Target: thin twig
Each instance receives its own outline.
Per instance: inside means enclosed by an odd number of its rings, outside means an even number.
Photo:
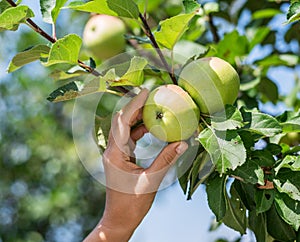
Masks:
[[[28,18],[25,20],[27,21],[27,25],[37,33],[49,41],[53,44],[57,41],[56,39],[52,37],[46,32],[37,25],[32,19]],[[79,66],[91,74],[97,77],[102,76],[97,70],[85,64],[85,63],[80,60],[77,61]],[[132,97],[136,95],[123,87],[114,87],[114,89],[125,94],[127,94]],[[17,7],[17,5],[14,1],[10,0],[5,0],[13,7]]]
[[[214,23],[213,18],[213,16],[210,12],[208,15],[208,21],[213,37],[214,42],[217,43],[220,41],[220,38],[217,31],[217,28]]]
[[[159,56],[164,67],[168,73],[173,83],[176,85],[178,84],[174,74],[172,71],[165,58],[156,40],[146,19],[141,13],[139,13],[139,17],[143,24],[144,28],[145,29],[143,29],[146,35],[150,40],[157,53]]]

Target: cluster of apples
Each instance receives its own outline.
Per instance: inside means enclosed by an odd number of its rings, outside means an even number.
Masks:
[[[181,72],[178,79],[178,85],[173,84],[163,85],[156,88],[151,92],[145,104],[143,111],[143,121],[148,130],[155,136],[161,140],[170,142],[188,139],[196,132],[199,126],[201,113],[211,115],[217,112],[224,110],[226,104],[233,104],[238,96],[240,82],[239,77],[235,69],[227,62],[217,57],[209,57],[196,60],[185,66]],[[125,48],[125,42],[124,35],[126,32],[126,27],[123,21],[116,17],[104,15],[93,15],[86,24],[83,34],[83,42],[86,49],[94,58],[104,60],[114,56],[122,52]]]
[[[164,141],[171,142],[188,139],[197,131],[200,121],[200,114],[212,115],[216,113],[224,110],[226,104],[233,104],[237,98],[240,84],[240,80],[237,72],[229,63],[217,57],[208,57],[193,61],[183,68],[179,77],[178,85],[171,84],[160,86],[151,91],[143,109],[143,120],[146,127],[154,136]]]

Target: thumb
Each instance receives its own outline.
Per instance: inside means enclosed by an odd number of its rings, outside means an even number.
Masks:
[[[147,169],[149,173],[156,172],[163,170],[165,170],[166,173],[167,171],[166,167],[167,168],[171,167],[183,153],[187,150],[188,146],[189,145],[185,142],[181,141],[182,142],[178,142],[172,143],[166,146],[160,153],[149,168]]]

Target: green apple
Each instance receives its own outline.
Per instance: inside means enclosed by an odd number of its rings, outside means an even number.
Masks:
[[[199,107],[201,113],[212,114],[224,110],[225,104],[233,104],[237,98],[239,92],[240,80],[237,72],[229,63],[217,57],[209,57],[207,58],[203,58],[193,61],[183,68],[180,74],[178,84],[189,93]]]
[[[285,143],[292,147],[292,146],[296,146],[300,144],[300,134],[297,132],[290,132],[285,135],[280,139],[280,143]]]
[[[83,46],[93,57],[97,59],[104,60],[112,57],[122,52],[125,48],[125,44],[126,44],[124,36],[126,32],[126,28],[124,22],[120,19],[116,17],[112,16],[104,15],[93,15],[88,21],[84,27],[83,36]]]
[[[149,132],[159,139],[164,141],[171,142],[183,140],[190,138],[198,128],[200,112],[197,106],[187,92],[177,85],[170,84],[160,86],[151,91],[145,104],[143,110],[143,121]]]

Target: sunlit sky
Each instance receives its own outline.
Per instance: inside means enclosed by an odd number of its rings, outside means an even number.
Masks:
[[[177,181],[176,183],[171,186],[158,192],[152,208],[139,227],[136,231],[130,242],[184,242],[182,241],[195,242],[203,241],[207,242],[214,241],[218,238],[223,238],[232,241],[239,237],[238,233],[224,226],[219,227],[215,232],[209,232],[209,228],[214,216],[208,207],[206,194],[204,186],[201,186],[194,194],[191,201],[187,201]],[[278,85],[280,93],[286,94],[290,92],[294,85],[294,74],[289,68],[281,67],[272,69],[269,75],[272,79]],[[282,112],[287,108],[283,105],[266,104],[261,106],[262,110],[274,114],[278,114]],[[249,61],[268,55],[270,51],[267,47],[255,49],[249,57]],[[39,11],[39,1],[24,0],[23,3],[30,6],[37,14]],[[285,20],[283,15],[276,20],[278,21],[273,21],[272,25],[283,28],[282,23]],[[252,233],[248,232],[242,239],[243,242],[255,241]],[[3,78],[4,66],[0,66],[0,73]],[[244,20],[249,19],[249,13],[244,13]],[[290,48],[299,48],[296,46],[290,46]],[[34,19],[40,19],[39,15]]]

